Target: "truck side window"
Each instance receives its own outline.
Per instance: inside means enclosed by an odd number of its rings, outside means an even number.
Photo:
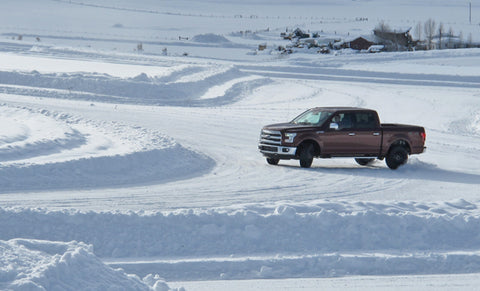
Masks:
[[[375,128],[376,124],[374,114],[370,112],[358,112],[354,115],[356,115],[356,127],[359,128]]]
[[[339,125],[339,130],[344,129],[349,129],[354,127],[353,120],[353,113],[340,113],[331,120]]]

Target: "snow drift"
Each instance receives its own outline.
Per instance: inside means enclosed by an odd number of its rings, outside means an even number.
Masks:
[[[2,254],[0,258],[0,289],[5,290],[102,290],[152,290],[165,291],[170,290],[164,281],[149,276],[143,281],[136,276],[127,274],[119,269],[115,270],[107,266],[93,254],[92,247],[83,243],[75,242],[54,242],[34,240],[16,239],[7,241],[0,241],[0,249]]]

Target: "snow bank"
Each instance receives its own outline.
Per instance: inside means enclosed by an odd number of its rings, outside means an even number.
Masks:
[[[79,189],[131,185],[149,184],[183,179],[203,174],[214,166],[214,161],[204,155],[185,148],[178,144],[172,139],[158,132],[137,127],[125,126],[117,123],[95,122],[62,113],[57,113],[42,109],[38,110],[14,107],[0,106],[0,120],[7,126],[0,129],[0,193],[36,190],[69,189]]]
[[[159,183],[184,179],[200,175],[207,172],[214,166],[214,162],[209,158],[186,149],[179,145],[172,146],[174,147],[158,150],[141,151],[125,155],[108,156],[93,158],[84,158],[58,163],[39,164],[20,167],[16,166],[10,166],[0,167],[0,178],[1,192],[5,193],[10,192],[41,190],[82,189],[108,187],[115,187]]]
[[[0,209],[0,239],[25,238],[58,241],[81,241],[94,246],[95,254],[105,258],[115,258],[111,263],[143,276],[154,270],[169,279],[194,279],[219,278],[224,268],[223,278],[256,278],[316,276],[332,276],[350,274],[415,274],[428,272],[451,273],[480,271],[480,236],[472,236],[480,227],[480,213],[477,204],[462,200],[438,204],[414,203],[324,203],[307,206],[281,205],[274,209],[217,210],[197,211],[188,210],[171,213],[149,213],[137,212],[121,213],[103,212],[55,211],[9,208]],[[204,257],[209,259],[186,259]]]
[[[0,71],[0,79],[2,83],[0,87],[0,93],[27,95],[33,95],[41,97],[95,101],[134,104],[195,106],[216,105],[224,103],[230,103],[243,94],[269,81],[264,78],[255,78],[245,79],[250,74],[244,73],[234,67],[227,66],[219,69],[216,65],[210,68],[195,65],[190,67],[181,66],[170,70],[169,74],[158,76],[150,76],[145,73],[141,73],[133,77],[122,78],[107,74],[89,73],[43,73],[36,71],[25,72],[13,71]],[[219,94],[214,103],[200,99],[211,87],[231,83]]]
[[[2,252],[0,259],[0,289],[5,290],[104,290],[169,290],[168,286],[161,280],[156,279],[151,276],[147,277],[145,281],[141,281],[137,276],[129,275],[119,269],[115,270],[109,267],[93,254],[92,247],[83,243],[75,242],[64,243],[34,240],[16,239],[8,241],[0,241],[0,248]]]
[[[360,211],[346,213],[320,207],[318,211],[301,213],[294,206],[281,206],[273,212],[264,214],[253,211],[235,211],[231,213],[215,210],[195,212],[191,210],[179,213],[153,213],[147,214],[139,212],[125,213],[33,210],[29,209],[1,209],[0,215],[1,225],[1,239],[22,238],[32,238],[59,241],[78,240],[94,245],[96,254],[103,257],[148,256],[219,256],[233,254],[258,254],[282,252],[293,253],[300,251],[309,252],[361,251],[382,250],[445,250],[474,249],[480,247],[480,237],[472,237],[471,233],[480,227],[480,214],[470,215],[468,208],[477,209],[478,205],[465,201],[464,211],[457,214],[449,214],[443,209],[440,214],[435,212],[435,207],[421,204],[432,209],[423,214],[400,208],[394,205],[378,204],[378,209],[365,207]],[[381,207],[391,209],[391,211],[381,211]],[[456,209],[461,206],[449,206]]]

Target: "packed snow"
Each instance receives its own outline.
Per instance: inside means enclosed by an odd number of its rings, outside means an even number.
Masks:
[[[472,1],[474,15],[470,24],[467,4],[448,1],[300,1],[192,1],[121,1],[3,0],[0,21],[0,159],[0,290],[300,290],[337,289],[375,290],[396,289],[413,290],[472,289],[478,286],[480,267],[480,49],[366,53],[346,49],[324,54],[303,47],[284,55],[276,48],[290,44],[279,33],[297,28],[318,33],[323,40],[366,36],[382,20],[395,28],[412,27],[431,18],[469,39],[480,43],[477,1]],[[427,133],[426,153],[411,157],[406,165],[393,172],[381,160],[363,168],[350,159],[315,160],[311,169],[300,168],[297,161],[281,161],[278,166],[268,166],[256,147],[262,125],[291,120],[303,111],[314,106],[360,106],[378,110],[382,122],[423,125]]]

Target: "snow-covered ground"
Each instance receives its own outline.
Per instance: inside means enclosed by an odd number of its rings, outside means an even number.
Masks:
[[[161,1],[117,1],[3,0],[0,21],[0,164],[0,290],[106,290],[161,290],[176,289],[197,290],[388,289],[423,290],[474,289],[480,282],[480,93],[480,49],[472,49],[366,54],[345,50],[326,55],[305,49],[284,56],[274,49],[289,42],[280,38],[280,32],[297,28],[318,33],[326,39],[367,35],[383,19],[392,27],[408,28],[431,17],[474,41],[480,41],[480,31],[477,2],[472,0],[473,16],[469,24],[467,4],[448,1],[303,1],[294,5],[289,1]],[[351,159],[315,160],[311,169],[301,169],[296,161],[282,161],[279,166],[268,166],[256,147],[262,125],[289,120],[312,106],[364,106],[378,111],[383,122],[415,124],[426,127],[428,152],[411,157],[407,165],[391,172],[381,160],[368,167],[360,167]],[[257,51],[258,44],[267,44],[267,51]]]

